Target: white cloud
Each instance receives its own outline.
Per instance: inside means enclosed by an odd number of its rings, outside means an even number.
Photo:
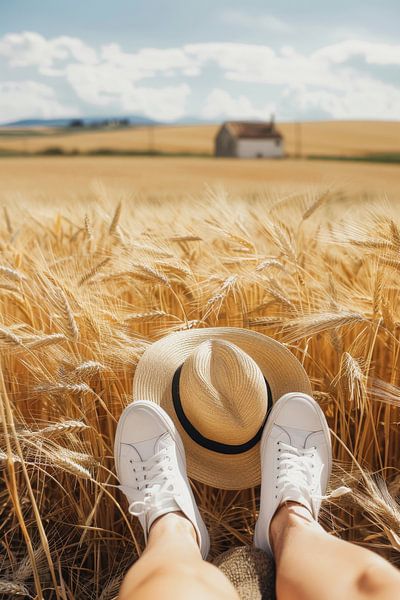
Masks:
[[[58,118],[78,115],[79,111],[75,108],[61,103],[57,100],[54,90],[50,86],[33,81],[7,81],[5,82],[0,82],[0,118],[1,122],[7,122],[20,119],[33,117],[48,118]]]
[[[191,90],[187,83],[158,87],[153,87],[138,85],[135,74],[128,73],[122,68],[108,63],[104,63],[93,68],[91,65],[73,64],[69,65],[66,70],[67,79],[79,98],[85,102],[97,106],[117,106],[121,111],[141,114],[154,119],[170,121],[180,118],[185,115],[186,102]]]
[[[78,97],[89,104],[97,106],[108,106],[118,95],[122,100],[124,92],[130,92],[133,84],[131,80],[127,77],[123,70],[114,68],[106,63],[99,64],[93,68],[92,66],[78,63],[72,63],[66,67],[65,77]]]
[[[222,13],[222,21],[231,25],[236,25],[242,28],[244,27],[253,30],[263,30],[269,32],[286,33],[292,30],[292,27],[287,23],[281,19],[275,16],[267,14],[251,15],[247,12],[239,10],[228,10]]]
[[[63,76],[80,99],[95,106],[117,106],[121,111],[136,112],[157,119],[169,121],[182,117],[185,113],[186,100],[190,93],[190,86],[185,83],[158,87],[146,86],[138,86],[137,82],[154,77],[160,73],[167,77],[172,77],[181,72],[191,77],[200,73],[191,59],[182,48],[158,49],[146,48],[134,53],[124,53],[118,44],[103,45],[99,53],[78,39],[65,36],[49,39],[33,32],[6,34],[0,41],[0,56],[5,57],[10,67],[36,67],[41,75],[50,76]],[[45,103],[38,103],[36,110],[42,116]],[[30,90],[29,94],[35,96],[36,90]],[[47,98],[49,108],[51,98]],[[54,98],[53,109],[56,102]]]
[[[300,52],[289,46],[283,46],[278,50],[266,45],[231,43],[208,43],[190,44],[175,48],[143,48],[136,52],[126,52],[117,44],[107,44],[96,50],[79,39],[65,36],[48,39],[34,32],[9,33],[0,39],[0,57],[4,58],[9,67],[35,70],[43,77],[63,77],[80,100],[96,107],[110,107],[114,110],[138,112],[159,119],[172,120],[184,116],[190,91],[187,78],[203,76],[208,68],[218,68],[223,79],[243,84],[243,92],[234,96],[220,84],[208,92],[202,112],[208,119],[220,116],[247,116],[263,118],[276,104],[277,112],[284,103],[286,116],[298,116],[299,110],[321,112],[339,118],[362,118],[367,114],[372,118],[400,118],[399,87],[385,83],[379,76],[379,69],[386,65],[400,66],[400,45],[378,43],[352,39],[323,47],[309,53]],[[374,65],[374,74],[366,75],[366,68],[358,69],[353,58],[361,58],[367,65]],[[224,17],[233,19],[255,18],[238,11],[229,11]],[[253,99],[262,95],[255,90],[257,85],[264,98],[274,99],[264,107]],[[274,26],[270,16],[264,14],[264,26]]]
[[[142,114],[156,120],[167,121],[173,121],[182,117],[186,114],[186,102],[191,90],[186,83],[174,86],[167,86],[159,88],[138,87],[132,89],[131,93],[125,94],[123,98],[121,106],[124,111]]]
[[[118,44],[110,44],[102,47],[101,54],[104,64],[111,68],[123,71],[128,74],[130,79],[138,80],[154,76],[161,73],[174,73],[174,74],[193,69],[193,61],[187,54],[183,48],[168,48],[164,49],[150,48],[144,48],[134,53],[127,53],[123,52]]]
[[[399,46],[358,42],[349,42],[332,45],[319,50],[308,56],[299,53],[290,47],[285,47],[278,53],[268,47],[242,44],[199,44],[186,46],[187,52],[195,57],[197,64],[217,63],[220,67],[226,79],[239,82],[276,86],[277,93],[286,106],[288,98],[294,115],[298,114],[299,110],[322,112],[334,118],[373,118],[396,119],[400,118],[400,90],[398,86],[386,84],[376,77],[366,75],[348,63],[355,56],[362,56],[367,64],[384,65],[400,64]],[[227,96],[220,93],[207,100],[206,111],[207,115],[214,114],[216,104],[225,102],[227,109],[232,105]],[[246,96],[242,95],[239,107],[250,109],[249,102],[245,103]],[[261,113],[256,108],[252,107],[254,116]],[[277,111],[279,114],[279,101],[277,101]]]
[[[328,61],[337,64],[342,64],[357,56],[363,58],[367,64],[384,65],[396,65],[400,66],[400,44],[397,45],[371,42],[367,42],[360,40],[352,40],[352,39],[327,46],[317,51],[312,54],[312,59]]]
[[[0,41],[0,55],[6,58],[11,67],[24,67],[35,66],[45,74],[55,74],[55,72],[48,71],[56,62],[60,61],[75,60],[84,63],[94,64],[97,60],[96,53],[92,48],[88,46],[79,39],[66,36],[62,36],[48,40],[38,33],[32,32],[23,32],[19,33],[10,33],[5,35]]]
[[[339,73],[332,68],[327,70],[326,61],[306,56],[296,52],[293,48],[286,46],[278,53],[268,46],[231,43],[208,43],[185,46],[186,51],[193,57],[197,64],[203,66],[209,63],[217,64],[223,72],[226,79],[234,81],[285,86],[291,88],[306,85],[337,88],[343,85],[343,73]]]
[[[400,89],[390,85],[374,81],[368,78],[358,78],[353,84],[346,89],[335,92],[324,90],[300,90],[296,95],[296,100],[301,108],[309,111],[313,109],[321,110],[335,119],[374,119],[378,118],[391,119],[400,119]]]
[[[208,95],[202,113],[202,117],[209,119],[224,118],[243,119],[250,118],[265,120],[269,120],[276,108],[274,104],[270,103],[261,108],[256,108],[249,99],[249,98],[242,94],[236,97],[234,97],[224,90],[216,88]]]

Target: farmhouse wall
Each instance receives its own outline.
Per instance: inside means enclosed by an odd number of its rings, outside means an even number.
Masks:
[[[272,138],[270,139],[241,139],[237,140],[237,156],[241,158],[256,158],[269,157],[278,158],[283,156],[284,152],[284,147],[283,140],[278,138]]]
[[[216,138],[215,150],[216,156],[236,156],[237,142],[231,134],[227,129],[228,128],[223,127],[219,132]]]

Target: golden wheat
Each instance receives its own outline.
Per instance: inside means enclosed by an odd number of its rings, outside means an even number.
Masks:
[[[2,255],[0,295],[1,423],[0,437],[2,561],[0,565],[0,593],[60,600],[115,597],[122,575],[144,546],[140,526],[127,517],[126,504],[114,477],[113,440],[118,416],[131,399],[134,368],[149,343],[172,331],[214,326],[248,327],[279,339],[295,353],[309,373],[315,396],[327,415],[332,432],[336,468],[332,484],[349,485],[354,493],[324,505],[323,522],[331,532],[371,548],[395,562],[399,558],[400,515],[395,496],[399,494],[400,418],[400,286],[398,276],[398,253],[400,246],[400,212],[394,204],[345,198],[346,212],[342,193],[324,190],[280,197],[254,195],[246,200],[209,190],[203,200],[113,199],[113,194],[100,184],[96,186],[97,202],[52,208],[45,202],[26,212],[26,204],[7,209],[0,227]],[[222,491],[193,482],[194,489],[212,537],[212,557],[235,544],[251,543],[259,490]]]

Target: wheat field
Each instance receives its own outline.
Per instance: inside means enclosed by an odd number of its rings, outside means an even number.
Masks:
[[[113,198],[129,196],[143,200],[162,197],[171,201],[180,198],[198,197],[208,188],[220,187],[233,195],[239,195],[246,198],[261,193],[284,195],[302,191],[306,193],[310,186],[339,187],[352,196],[363,198],[368,196],[387,197],[394,202],[398,200],[400,192],[400,168],[394,164],[372,164],[353,162],[290,160],[274,161],[176,157],[39,157],[24,158],[1,158],[0,163],[0,203],[8,205],[25,202],[28,210],[34,202],[38,209],[47,202],[51,204],[75,204],[79,201],[86,204],[96,200],[96,187],[99,181],[107,188]]]
[[[331,487],[345,483],[353,492],[323,505],[322,520],[329,531],[382,554],[396,564],[400,553],[399,464],[400,366],[400,211],[396,203],[379,195],[361,196],[345,190],[318,186],[280,195],[259,189],[247,196],[211,187],[191,195],[130,195],[97,182],[91,189],[90,203],[75,193],[62,201],[54,194],[30,203],[28,187],[17,197],[7,197],[0,223],[1,262],[0,266],[1,448],[1,535],[0,594],[7,598],[115,599],[124,570],[142,553],[143,539],[139,525],[128,516],[126,502],[116,487],[112,451],[116,424],[123,407],[130,403],[135,364],[151,342],[172,331],[213,326],[245,327],[280,339],[299,358],[310,376],[315,396],[326,414],[332,431],[335,471]],[[231,546],[251,543],[257,508],[258,488],[234,493],[192,483],[212,538],[212,557]],[[60,194],[67,185],[60,175],[58,182]]]
[[[57,147],[69,152],[77,151],[86,152],[102,149],[110,149],[116,151],[142,151],[154,150],[167,153],[213,154],[214,138],[220,125],[202,125],[158,125],[150,127],[141,126],[127,129],[71,130],[60,131],[51,129],[39,128],[30,132],[0,128],[0,152],[12,151],[34,153],[50,147]],[[381,153],[400,152],[400,121],[321,121],[301,123],[302,154],[351,156],[372,153]],[[298,124],[290,123],[278,123],[278,127],[284,135],[286,152],[292,156],[298,153],[297,141],[299,133]]]

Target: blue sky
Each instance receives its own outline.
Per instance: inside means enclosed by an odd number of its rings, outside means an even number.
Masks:
[[[400,119],[400,42],[398,32],[400,5],[399,0],[367,1],[353,0],[329,2],[296,0],[230,2],[223,0],[139,0],[68,0],[0,0],[0,122],[32,117],[53,118],[68,116],[83,116],[137,114],[164,121],[193,117],[216,121],[226,118],[268,118],[272,112],[281,120],[304,119]]]

